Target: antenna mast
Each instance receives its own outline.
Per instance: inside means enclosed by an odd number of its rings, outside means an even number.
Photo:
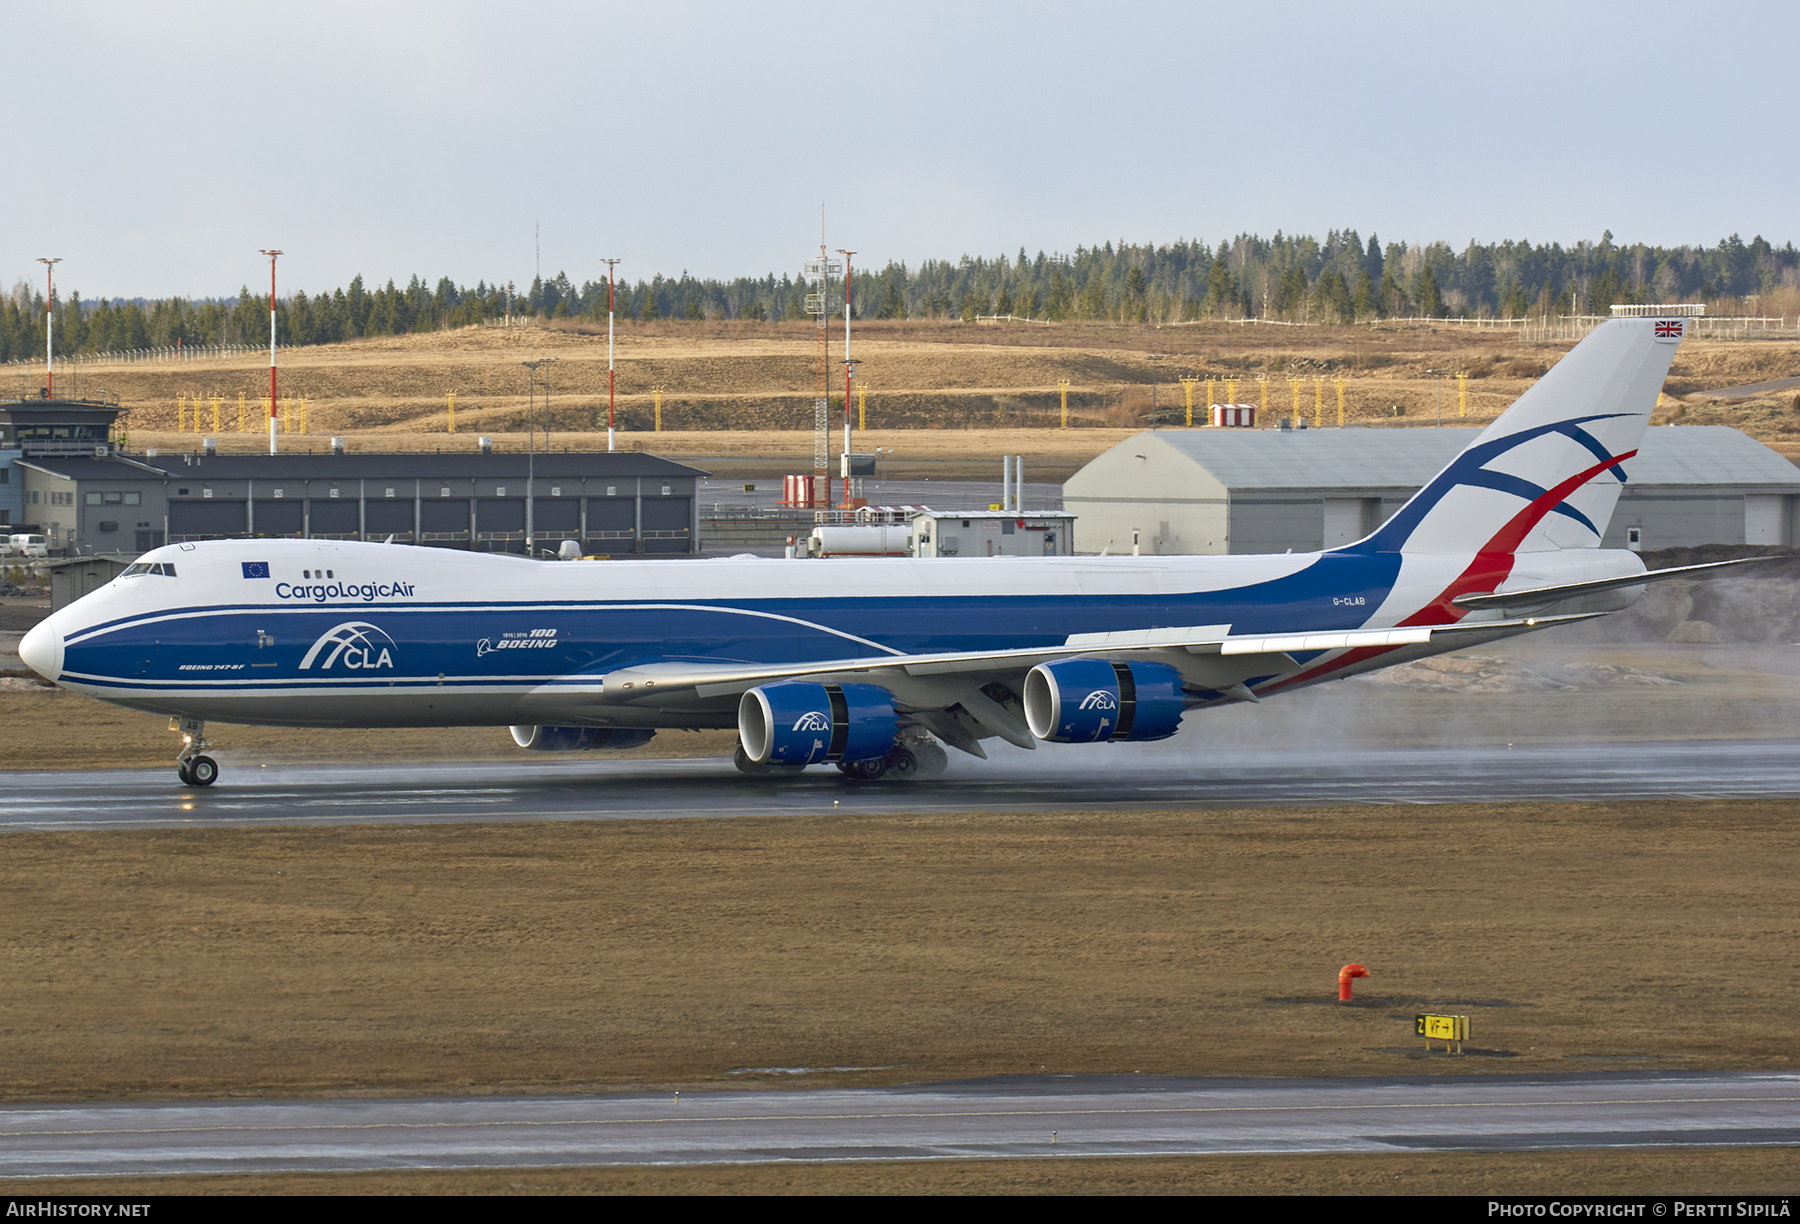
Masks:
[[[818,281],[818,291],[806,294],[805,310],[815,317],[820,346],[816,367],[816,397],[814,401],[815,462],[812,504],[816,510],[828,509],[830,505],[829,438],[829,338],[828,321],[831,314],[831,277],[842,271],[842,264],[829,259],[823,236],[823,205],[821,211],[821,242],[817,259],[807,261],[804,268],[804,277]]]

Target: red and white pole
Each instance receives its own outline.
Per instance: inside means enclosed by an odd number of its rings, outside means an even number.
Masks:
[[[38,262],[45,263],[47,271],[46,313],[46,367],[47,373],[46,396],[52,399],[54,394],[53,387],[53,269],[55,263],[61,262],[61,257],[55,258],[40,258]]]
[[[614,358],[614,267],[620,261],[616,259],[604,259],[609,268],[608,303],[608,381],[609,391],[608,448],[609,454],[615,450],[615,381]]]
[[[854,367],[851,357],[851,259],[856,252],[840,249],[839,253],[844,256],[845,296],[845,345],[844,442],[842,463],[843,496],[842,508],[848,511],[851,507],[851,396]]]
[[[275,455],[278,449],[277,436],[278,420],[277,397],[276,330],[276,259],[283,251],[265,249],[260,252],[270,257],[271,271],[270,310],[270,365],[269,369],[270,385],[269,412],[269,454]]]

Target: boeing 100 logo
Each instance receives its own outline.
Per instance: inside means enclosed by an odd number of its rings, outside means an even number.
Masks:
[[[476,653],[478,658],[500,650],[533,649],[550,649],[557,645],[557,628],[545,628],[519,632],[504,632],[497,639],[483,638],[476,643]]]
[[[390,648],[397,649],[393,639],[375,625],[364,622],[344,622],[321,635],[308,651],[299,665],[299,670],[310,670],[318,661],[320,670],[329,670],[339,663],[347,670],[391,669],[394,665]]]

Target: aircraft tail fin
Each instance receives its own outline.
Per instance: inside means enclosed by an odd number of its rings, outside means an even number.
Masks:
[[[1599,547],[1671,363],[1698,306],[1616,307],[1630,313],[1601,323],[1374,534],[1339,551],[1456,554],[1494,554]]]

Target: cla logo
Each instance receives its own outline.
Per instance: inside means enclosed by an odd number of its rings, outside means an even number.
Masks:
[[[364,622],[345,622],[329,630],[315,641],[299,665],[300,670],[310,670],[323,651],[327,652],[319,670],[328,670],[341,659],[346,669],[362,669],[393,668],[389,647],[397,648],[391,637],[374,625]]]
[[[1117,706],[1117,701],[1114,694],[1106,690],[1095,690],[1082,700],[1078,708],[1082,710],[1115,710]]]
[[[829,732],[831,728],[829,718],[821,712],[813,711],[805,714],[794,724],[792,730],[796,732]]]

